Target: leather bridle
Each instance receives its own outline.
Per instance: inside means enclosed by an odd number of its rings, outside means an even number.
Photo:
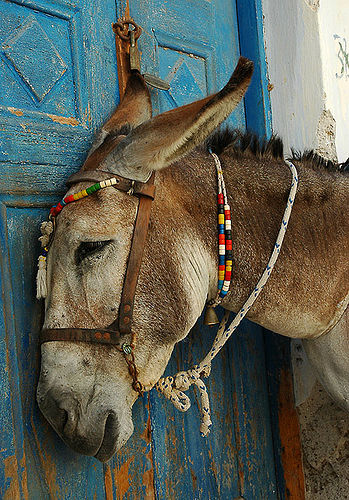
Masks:
[[[89,181],[98,182],[114,177],[118,181],[113,187],[118,190],[140,198],[139,202],[123,286],[117,319],[110,325],[105,328],[92,329],[84,328],[56,328],[42,329],[40,340],[41,344],[52,341],[63,341],[84,342],[97,344],[112,345],[123,354],[133,381],[132,386],[135,391],[142,395],[144,389],[138,379],[138,372],[134,358],[134,347],[135,335],[132,329],[134,302],[136,289],[149,226],[151,207],[155,195],[154,176],[153,172],[147,182],[134,181],[102,170],[98,170],[98,166],[113,148],[117,137],[104,143],[91,154],[86,161],[81,171],[70,176],[67,182],[68,187],[81,182]],[[131,335],[131,343],[122,342],[121,335]]]

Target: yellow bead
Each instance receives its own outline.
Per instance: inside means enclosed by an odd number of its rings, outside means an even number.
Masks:
[[[218,223],[220,224],[224,224],[224,214],[218,214]]]
[[[76,193],[73,195],[74,199],[74,200],[78,200],[79,198],[78,197],[78,193]]]
[[[232,260],[226,260],[226,266],[232,267]]]

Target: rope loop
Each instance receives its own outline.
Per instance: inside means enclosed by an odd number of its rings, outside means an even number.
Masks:
[[[200,432],[202,436],[206,436],[209,432],[212,424],[210,417],[210,404],[207,389],[201,377],[209,377],[211,365],[207,364],[202,370],[198,364],[190,370],[177,373],[175,377],[170,376],[160,379],[156,385],[156,389],[172,402],[177,409],[185,413],[191,406],[190,398],[183,392],[188,390],[194,384],[198,389],[201,401],[201,419]]]

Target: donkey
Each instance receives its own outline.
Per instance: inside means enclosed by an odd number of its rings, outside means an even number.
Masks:
[[[127,179],[145,183],[155,170],[156,195],[151,210],[151,218],[136,290],[133,314],[134,356],[139,380],[148,391],[156,384],[164,371],[176,343],[185,338],[201,314],[207,301],[215,297],[218,277],[216,181],[215,164],[204,143],[240,101],[248,87],[253,71],[253,63],[241,57],[233,75],[223,90],[209,97],[153,117],[149,93],[140,74],[133,72],[121,103],[101,131],[81,172],[92,170],[97,175],[101,170],[113,172]],[[281,254],[270,279],[247,317],[267,329],[292,338],[304,338],[309,357],[323,384],[336,401],[349,411],[349,339],[348,335],[349,267],[349,176],[337,169],[320,168],[324,163],[311,156],[295,159],[299,174],[299,189]],[[47,259],[47,291],[44,328],[102,328],[112,323],[117,317],[138,205],[137,197],[108,187],[65,207],[58,217],[53,241]],[[133,432],[131,408],[137,398],[122,352],[114,346],[70,341],[54,341],[41,343],[41,371],[37,392],[38,404],[44,415],[64,441],[76,451],[106,461],[122,446]],[[290,173],[283,160],[281,141],[273,139],[260,145],[259,141],[236,132],[215,137],[209,144],[219,155],[223,168],[232,216],[233,256],[233,277],[229,291],[222,303],[225,309],[237,312],[258,280],[270,256],[280,224],[291,181]],[[68,195],[92,185],[87,180],[71,186]],[[109,153],[101,160],[96,153],[102,145],[108,144]]]

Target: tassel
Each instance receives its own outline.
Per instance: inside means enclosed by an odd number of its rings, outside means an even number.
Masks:
[[[38,259],[38,268],[36,280],[37,288],[37,296],[36,294],[37,299],[45,298],[47,295],[47,275],[46,256],[42,255],[40,255]]]
[[[37,293],[36,295],[37,299],[46,298],[47,294],[47,266],[46,259],[48,248],[54,228],[52,221],[46,221],[41,224],[40,230],[41,229],[42,236],[39,237],[39,240],[43,249],[41,254],[38,259],[38,268],[36,281],[37,287]]]

